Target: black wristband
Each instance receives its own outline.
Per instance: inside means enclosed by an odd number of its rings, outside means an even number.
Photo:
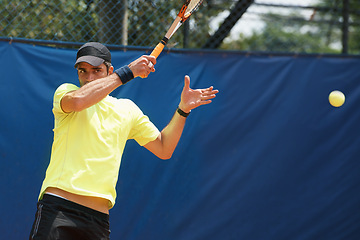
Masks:
[[[122,83],[123,84],[124,84],[133,79],[134,77],[133,73],[130,68],[126,65],[116,70],[115,71],[115,72],[119,77]]]
[[[189,115],[191,111],[187,113],[182,110],[178,107],[177,109],[177,113],[186,118],[187,116],[188,118],[188,114]]]

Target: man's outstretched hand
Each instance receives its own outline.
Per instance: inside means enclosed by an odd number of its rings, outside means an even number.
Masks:
[[[196,108],[202,105],[208,104],[212,102],[211,98],[212,99],[216,97],[216,95],[219,91],[213,89],[213,86],[203,89],[191,89],[190,86],[190,77],[186,74],[184,81],[184,86],[181,95],[181,101],[179,105],[179,108],[183,111],[187,113]]]

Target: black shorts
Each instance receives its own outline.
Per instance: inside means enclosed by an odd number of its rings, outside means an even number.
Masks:
[[[37,210],[35,220],[30,235],[30,240],[53,240],[58,239],[75,240],[89,240],[93,239],[100,240],[106,240],[110,239],[109,219],[109,215],[61,198],[51,195],[45,194],[42,200],[39,201],[37,205]]]

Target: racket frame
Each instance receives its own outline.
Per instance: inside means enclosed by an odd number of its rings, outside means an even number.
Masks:
[[[182,23],[186,21],[199,6],[203,1],[204,0],[199,1],[197,5],[185,16],[186,11],[191,0],[187,0],[182,7],[179,12],[177,16],[169,29],[162,40],[160,41],[151,53],[150,55],[155,57],[156,58],[158,57],[168,42],[169,40],[182,24]]]

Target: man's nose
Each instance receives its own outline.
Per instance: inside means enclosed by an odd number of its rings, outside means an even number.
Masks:
[[[93,81],[95,78],[95,74],[89,73],[87,76],[87,81]]]

